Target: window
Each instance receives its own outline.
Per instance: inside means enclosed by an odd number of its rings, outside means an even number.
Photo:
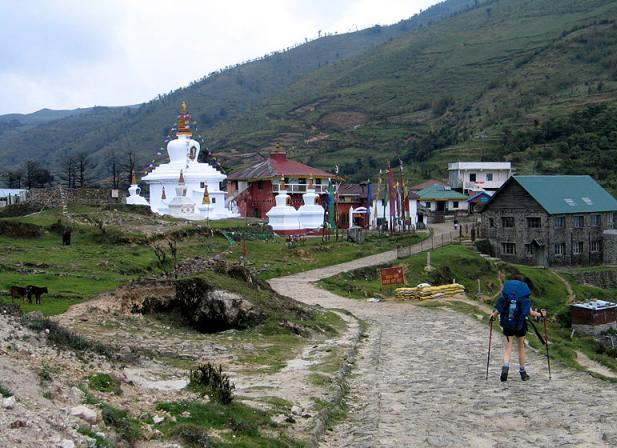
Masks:
[[[431,202],[430,201],[426,201],[425,203],[425,207],[428,208],[432,207],[431,206]]]
[[[216,197],[212,197],[211,199],[211,203],[214,204],[216,203]]]
[[[596,241],[591,241],[590,248],[590,252],[595,253],[600,252],[600,247],[601,241],[599,240],[594,240]]]
[[[525,251],[527,256],[532,256],[533,254],[533,245],[531,244],[525,244]]]
[[[515,255],[516,253],[516,244],[514,243],[502,243],[501,246],[501,250],[502,254],[509,255]]]
[[[205,182],[200,182],[200,188],[203,188],[201,189],[205,188]]]
[[[493,174],[491,173],[487,173],[486,176],[486,181],[493,181]]]
[[[459,202],[457,201],[453,201],[452,204],[452,208],[454,209],[458,209],[459,207]]]
[[[495,223],[494,218],[489,218],[489,227],[495,227]]]
[[[573,243],[573,254],[576,255],[582,254],[584,249],[584,245],[582,241],[578,241]]]
[[[554,254],[557,256],[563,256],[565,252],[565,243],[555,243],[554,246]]]
[[[565,217],[561,216],[559,217],[555,217],[553,223],[554,221],[554,228],[557,229],[561,229],[565,228]]]
[[[514,217],[503,217],[501,218],[502,222],[502,227],[507,228],[513,228],[514,226],[515,220],[514,222]]]
[[[263,182],[262,180],[258,180],[257,184],[257,188],[260,190],[263,189]]]
[[[597,214],[598,215],[591,215],[591,226],[597,227],[601,226],[601,215]]]
[[[469,177],[470,182],[476,182],[477,177],[476,173],[471,173],[470,172]]]
[[[614,226],[615,216],[616,215],[611,213],[607,215],[607,228],[612,229]]]
[[[584,216],[573,216],[572,219],[572,223],[574,228],[583,228],[584,226]]]
[[[530,228],[540,228],[541,226],[541,218],[539,217],[527,217],[527,227]]]

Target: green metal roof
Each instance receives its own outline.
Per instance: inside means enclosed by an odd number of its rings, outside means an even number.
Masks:
[[[556,176],[514,176],[513,179],[517,182],[551,215],[556,214],[587,213],[617,211],[617,200],[591,177],[586,175],[560,175]]]
[[[428,187],[417,192],[420,201],[437,200],[464,200],[468,199],[468,196],[454,190],[447,189],[442,185],[432,185]]]

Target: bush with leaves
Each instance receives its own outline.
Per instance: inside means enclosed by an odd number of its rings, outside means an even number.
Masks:
[[[207,395],[213,400],[222,404],[230,404],[233,399],[233,391],[236,387],[230,380],[227,374],[223,373],[221,364],[218,368],[208,363],[190,371],[189,379],[190,377],[189,387],[202,395]]]

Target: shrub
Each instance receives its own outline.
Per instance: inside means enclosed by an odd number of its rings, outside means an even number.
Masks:
[[[5,387],[0,384],[0,395],[4,397],[8,397],[13,396],[13,394],[9,389]]]
[[[222,404],[228,404],[232,402],[233,398],[233,391],[236,387],[230,380],[228,376],[222,372],[222,367],[220,364],[218,369],[208,362],[207,364],[199,366],[196,370],[191,370],[189,377],[190,378],[189,387],[202,395],[207,395],[213,400]]]
[[[127,411],[119,409],[102,402],[101,407],[103,421],[109,426],[114,428],[114,429],[124,440],[128,442],[130,446],[134,446],[135,442],[141,437],[141,433],[140,424],[138,420],[129,415]]]
[[[207,433],[203,428],[195,424],[184,423],[176,425],[173,429],[170,435],[180,438],[183,442],[189,446],[194,447],[207,448],[211,446]]]
[[[39,226],[32,224],[17,222],[0,220],[0,235],[4,235],[8,237],[15,238],[38,238],[42,236],[42,230]]]
[[[86,378],[91,389],[106,393],[112,393],[116,395],[122,394],[121,393],[120,381],[116,378],[108,374],[101,373],[95,374]]]

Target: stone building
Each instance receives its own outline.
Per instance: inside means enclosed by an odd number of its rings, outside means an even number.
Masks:
[[[604,245],[604,232],[614,227],[617,210],[617,201],[590,176],[513,176],[493,196],[482,212],[481,235],[489,241],[494,255],[511,262],[541,266],[602,263],[603,259]]]

